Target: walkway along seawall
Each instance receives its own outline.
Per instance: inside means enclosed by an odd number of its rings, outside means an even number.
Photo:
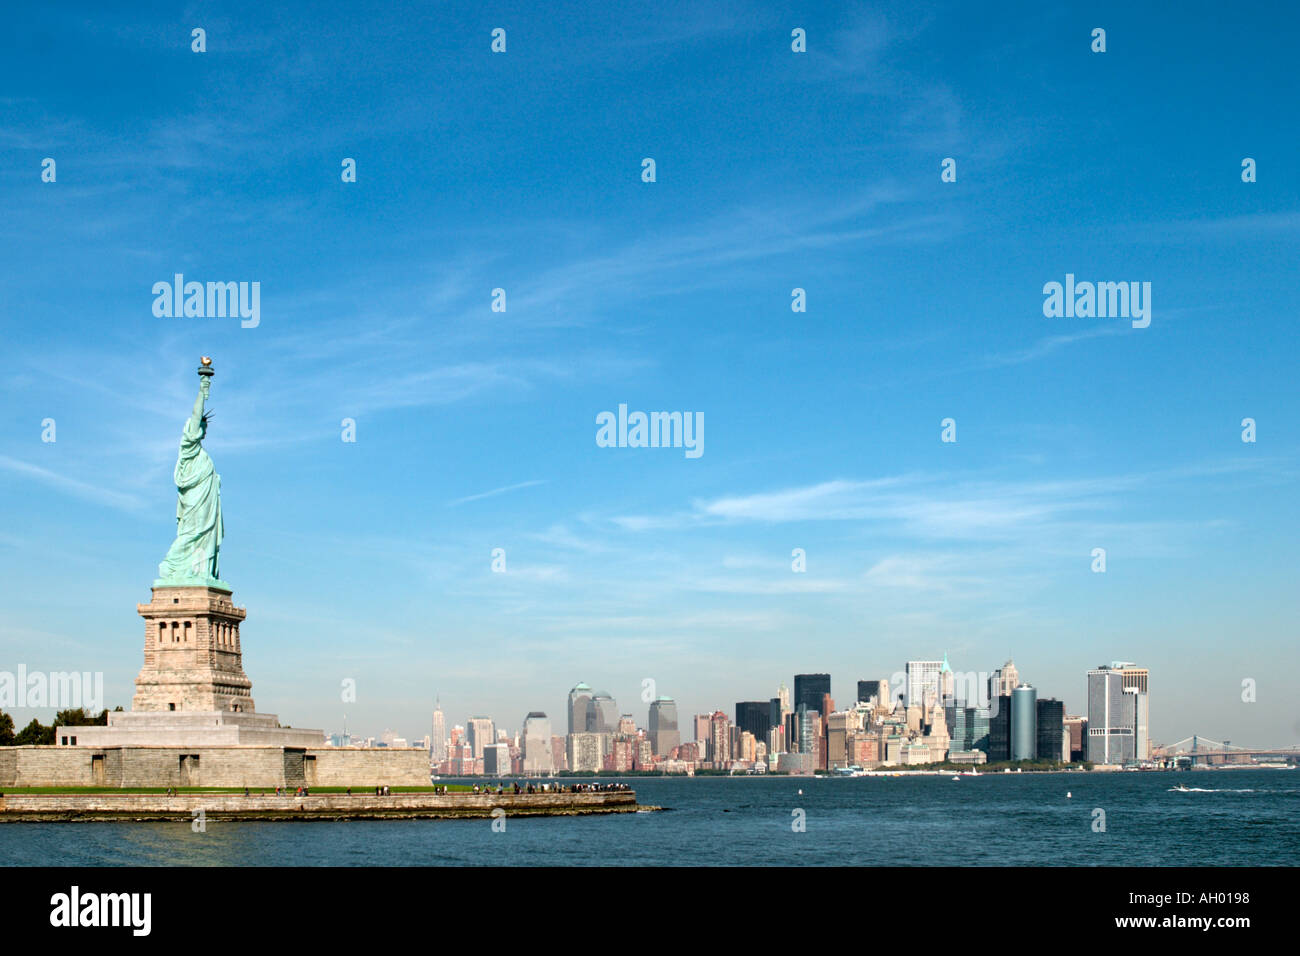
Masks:
[[[79,822],[192,820],[201,810],[206,818],[220,820],[309,820],[489,818],[497,807],[508,816],[552,816],[618,813],[660,809],[637,805],[635,791],[561,793],[399,793],[383,796],[372,794],[249,795],[220,793],[139,794],[103,793],[86,794],[66,793],[0,795],[0,822]]]

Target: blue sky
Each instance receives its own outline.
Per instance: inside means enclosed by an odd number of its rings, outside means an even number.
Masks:
[[[770,696],[797,671],[829,671],[840,703],[858,678],[888,677],[908,659],[948,655],[955,670],[990,671],[1012,656],[1026,679],[1081,713],[1086,668],[1118,658],[1151,668],[1152,738],[1169,741],[1194,733],[1263,745],[1296,744],[1296,251],[1300,227],[1292,9],[1231,16],[1200,2],[1170,13],[1123,4],[1009,7],[736,3],[619,7],[390,3],[379,16],[346,4],[153,6],[128,17],[87,4],[17,10],[0,43],[0,316],[0,658],[36,670],[103,670],[108,703],[128,705],[143,643],[137,613],[174,532],[173,464],[201,353],[215,359],[209,451],[222,475],[226,530],[221,572],[250,614],[242,638],[257,705],[296,725],[422,737],[436,693],[452,723],[482,712],[514,731],[534,708],[562,727],[564,694],[578,680],[609,691],[643,723],[642,680],[678,700],[681,717]],[[151,286],[180,272],[195,280],[261,282],[261,322],[153,316]],[[706,450],[597,448],[595,417],[618,408],[703,412]],[[1152,283],[1152,322],[1043,316],[1043,284],[1078,279]],[[1107,52],[1090,52],[1092,28],[1107,29]],[[191,28],[207,30],[207,53],[191,52]],[[489,51],[492,28],[507,30],[506,53]],[[1242,158],[1258,161],[1258,182],[1241,182]],[[808,53],[790,51],[793,28],[807,30]],[[357,160],[357,183],[340,181],[343,157]],[[1258,442],[1240,441],[1244,417],[1258,421]],[[957,160],[957,182],[940,182],[943,158]],[[41,182],[42,158],[57,160],[57,182]],[[507,572],[490,571],[491,549],[505,548]],[[1090,571],[1095,547],[1107,549],[1107,573]],[[790,311],[793,288],[807,290],[807,312]],[[641,182],[642,158],[656,160],[657,182]],[[940,421],[952,417],[958,441],[940,442]],[[343,679],[357,681],[357,702],[340,702]],[[491,311],[492,289],[506,289],[507,312]],[[341,441],[342,419],[356,419],[357,442]],[[792,549],[806,550],[807,572],[791,572]],[[1258,681],[1257,702],[1240,701],[1245,678]],[[40,441],[44,418],[57,421],[57,442]]]

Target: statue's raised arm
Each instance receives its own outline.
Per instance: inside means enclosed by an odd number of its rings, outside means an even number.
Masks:
[[[199,369],[200,389],[190,417],[185,423],[174,474],[178,493],[176,538],[159,568],[159,584],[181,585],[226,586],[219,580],[219,553],[224,531],[220,499],[220,479],[209,456],[202,446],[210,419],[206,407],[213,371],[210,360],[205,357]]]

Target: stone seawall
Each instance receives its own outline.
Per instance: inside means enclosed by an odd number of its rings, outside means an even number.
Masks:
[[[101,793],[91,794],[6,794],[0,797],[0,822],[192,821],[201,810],[205,818],[226,821],[481,818],[490,816],[499,807],[507,817],[600,814],[655,809],[638,806],[634,791],[583,793],[488,794],[484,793],[399,793],[384,797],[367,794],[258,795],[185,793],[174,795]]]
[[[422,748],[299,748],[276,746],[121,746],[115,747],[26,745],[0,748],[0,788],[47,787],[239,787],[262,788],[310,786],[422,786],[431,783],[427,754]]]
[[[360,748],[232,747],[26,747],[0,747],[0,791],[7,787],[329,787],[422,787],[429,783],[429,754],[422,748],[394,747]]]

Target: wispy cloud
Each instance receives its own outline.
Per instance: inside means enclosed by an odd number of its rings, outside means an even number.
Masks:
[[[40,466],[9,457],[0,455],[0,468],[33,480],[59,491],[122,510],[131,511],[139,510],[143,503],[139,498],[98,484],[82,481]]]
[[[462,504],[494,497],[514,491],[545,484],[545,480],[538,480],[527,481],[497,488],[484,492],[456,499],[448,503],[448,507],[454,507]]]

